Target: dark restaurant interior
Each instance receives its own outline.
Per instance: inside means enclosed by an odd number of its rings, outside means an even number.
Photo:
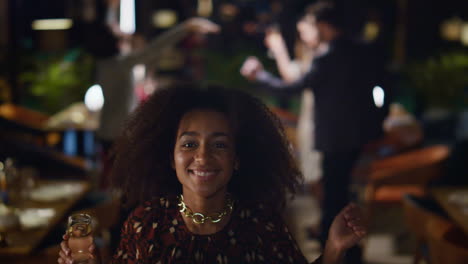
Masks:
[[[53,0],[0,0],[0,263],[57,263],[62,235],[66,232],[70,214],[85,213],[92,216],[94,241],[104,263],[109,263],[119,243],[119,231],[129,211],[122,210],[118,192],[110,188],[112,165],[108,157],[121,126],[103,125],[115,121],[120,125],[140,105],[144,104],[153,93],[182,81],[210,85],[220,85],[247,93],[261,100],[281,121],[292,152],[304,177],[298,192],[284,209],[283,217],[308,262],[314,261],[322,252],[318,237],[320,232],[320,216],[324,213],[323,194],[331,189],[323,182],[325,161],[335,163],[317,147],[315,124],[322,100],[329,100],[326,109],[335,110],[341,102],[323,96],[312,87],[295,93],[277,93],[259,88],[242,73],[250,57],[256,58],[265,70],[286,79],[270,41],[281,40],[296,79],[315,67],[314,61],[333,49],[323,43],[312,51],[301,39],[300,22],[308,6],[319,1],[313,0]],[[362,252],[362,263],[374,264],[439,263],[468,263],[468,2],[464,0],[335,0],[331,1],[339,12],[343,36],[365,47],[365,55],[371,57],[373,68],[363,74],[374,74],[371,95],[380,118],[377,126],[383,131],[376,139],[368,139],[353,162],[347,186],[351,199],[365,211],[368,227],[367,236],[359,242]],[[218,26],[219,31],[189,25],[192,18],[201,18]],[[354,126],[354,120],[347,120],[347,126]],[[188,27],[184,35],[176,32]],[[344,128],[342,135],[352,131]]]

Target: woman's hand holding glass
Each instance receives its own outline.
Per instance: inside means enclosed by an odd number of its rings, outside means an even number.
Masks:
[[[67,264],[75,263],[86,264],[91,264],[100,263],[96,260],[94,240],[92,234],[92,218],[86,214],[76,214],[69,217],[67,231],[63,238],[61,245],[61,249],[59,253],[58,263]]]
[[[60,245],[59,257],[57,262],[61,264],[72,264],[78,263],[72,259],[72,252],[68,245],[69,236],[70,235],[66,234],[64,235],[63,236],[63,240]],[[89,255],[88,264],[98,264],[100,263],[99,259],[97,255],[96,247],[94,243],[93,243],[88,247]]]

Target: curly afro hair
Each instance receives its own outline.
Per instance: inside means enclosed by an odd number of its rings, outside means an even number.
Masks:
[[[154,197],[181,194],[182,188],[172,167],[173,153],[179,123],[184,114],[194,109],[214,110],[225,115],[234,131],[235,152],[240,166],[234,173],[228,186],[228,191],[241,202],[263,202],[279,211],[284,207],[288,194],[293,195],[302,180],[302,176],[291,153],[290,145],[285,136],[284,130],[278,118],[258,99],[234,89],[228,89],[218,86],[203,87],[193,84],[179,84],[172,87],[156,91],[146,102],[142,103],[128,119],[122,134],[115,144],[113,150],[113,166],[112,170],[113,186],[122,191],[125,206],[132,207]]]

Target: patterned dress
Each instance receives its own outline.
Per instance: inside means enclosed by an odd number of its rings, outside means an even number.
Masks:
[[[123,227],[119,248],[113,258],[113,263],[149,263],[153,264],[192,263],[215,263],[219,264],[230,263],[293,263],[297,264],[308,263],[300,251],[295,241],[292,237],[280,216],[266,209],[260,204],[253,206],[244,206],[239,203],[235,203],[230,222],[220,231],[210,235],[199,235],[191,233],[186,226],[177,207],[177,197],[154,199],[137,208],[130,214]]]

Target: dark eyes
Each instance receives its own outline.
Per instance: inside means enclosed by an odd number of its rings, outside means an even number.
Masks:
[[[227,144],[223,142],[214,142],[213,145],[214,148],[220,149],[224,149],[228,148],[228,144]],[[198,147],[198,144],[194,142],[186,142],[181,145],[184,148],[194,148]]]
[[[184,143],[183,142],[182,147],[187,148],[193,148],[197,146],[197,144],[193,142],[186,142],[188,143]]]
[[[223,149],[228,147],[228,145],[223,142],[217,142],[213,145],[217,148],[221,148]]]

